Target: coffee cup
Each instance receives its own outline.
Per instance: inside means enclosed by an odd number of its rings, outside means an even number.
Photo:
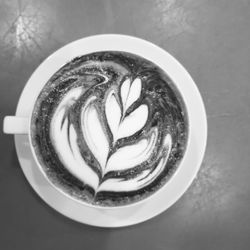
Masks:
[[[85,206],[101,209],[115,209],[134,206],[147,202],[160,201],[164,197],[171,196],[169,204],[179,198],[191,183],[198,170],[205,150],[207,131],[205,109],[199,92],[191,77],[178,61],[165,51],[153,44],[144,40],[133,37],[121,35],[100,35],[80,39],[58,50],[42,63],[30,78],[25,88],[29,88],[32,93],[27,101],[27,116],[7,116],[4,120],[4,132],[8,134],[22,134],[28,136],[30,149],[37,168],[52,187],[63,195]],[[166,167],[170,160],[171,165],[167,172]],[[65,109],[70,103],[70,109]],[[67,91],[62,82],[68,87]],[[132,71],[136,67],[138,71]],[[53,95],[47,95],[53,91]],[[166,110],[164,104],[168,105]],[[81,139],[83,143],[79,146]]]

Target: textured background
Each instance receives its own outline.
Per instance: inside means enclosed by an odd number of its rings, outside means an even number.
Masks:
[[[1,119],[8,114],[14,114],[18,98],[28,78],[39,64],[43,60],[55,50],[71,41],[85,36],[102,33],[119,33],[137,36],[148,40],[164,48],[178,59],[188,70],[197,84],[204,99],[208,117],[208,144],[203,164],[197,178],[183,197],[173,206],[162,214],[147,222],[130,227],[118,229],[103,229],[91,227],[67,219],[47,206],[34,192],[25,179],[17,160],[13,137],[0,133],[0,164],[0,248],[5,250],[26,249],[141,249],[168,249],[173,250],[186,249],[221,250],[250,249],[250,135],[249,131],[250,79],[250,0],[182,0],[132,0],[128,1],[108,0],[69,1],[65,0],[38,0],[34,1],[0,0],[0,113]]]

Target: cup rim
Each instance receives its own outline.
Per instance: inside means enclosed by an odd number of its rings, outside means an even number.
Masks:
[[[129,204],[114,206],[102,206],[94,205],[78,199],[68,194],[52,183],[44,171],[36,155],[36,153],[32,144],[31,131],[32,114],[37,98],[47,81],[44,80],[37,89],[35,99],[33,98],[31,111],[29,117],[29,130],[28,134],[31,151],[37,166],[50,185],[65,196],[80,204],[91,208],[105,210],[114,210],[137,206],[143,203],[148,202],[154,197],[163,192],[173,182],[177,180],[176,177],[183,167],[185,163],[185,158],[190,157],[190,152],[188,152],[191,143],[195,143],[190,135],[194,132],[195,125],[194,127],[193,117],[190,118],[191,109],[189,106],[190,99],[187,95],[187,90],[183,90],[184,85],[179,82],[174,80],[172,75],[168,73],[167,67],[177,67],[180,75],[185,75],[185,79],[191,83],[192,89],[196,94],[196,97],[200,105],[196,111],[196,112],[202,116],[199,120],[200,126],[200,131],[203,135],[200,141],[199,161],[193,169],[192,179],[191,177],[186,182],[185,188],[176,193],[173,204],[185,192],[192,182],[198,171],[205,151],[207,136],[207,124],[205,108],[198,89],[190,75],[178,61],[174,57],[164,50],[156,45],[143,39],[125,35],[115,34],[103,34],[82,38],[67,44],[53,53],[43,61],[33,73],[29,79],[25,87],[34,84],[36,78],[41,77],[41,73],[50,67],[50,69],[47,73],[47,80],[59,69],[68,62],[77,56],[100,51],[120,51],[127,52],[138,55],[154,63],[164,70],[172,80],[174,84],[180,93],[186,108],[189,127],[188,135],[185,152],[175,171],[162,187],[143,199]],[[192,103],[192,109],[196,107]],[[80,48],[85,46],[84,51]],[[157,56],[159,56],[158,60],[156,61]],[[165,63],[167,66],[162,67]],[[80,53],[81,49],[84,53]]]

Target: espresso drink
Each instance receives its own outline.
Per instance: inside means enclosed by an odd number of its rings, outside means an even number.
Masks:
[[[185,106],[179,92],[165,72],[153,63],[134,54],[112,51],[94,53],[78,57],[69,62],[56,72],[46,84],[39,95],[33,112],[31,124],[31,136],[36,155],[48,179],[59,189],[70,196],[90,204],[101,206],[117,206],[130,204],[143,199],[151,195],[164,185],[176,170],[185,151],[188,133],[188,121]]]

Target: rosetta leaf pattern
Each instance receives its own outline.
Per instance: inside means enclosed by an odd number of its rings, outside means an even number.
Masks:
[[[130,81],[128,79],[124,81],[121,87],[121,94],[123,106],[123,115],[129,107],[136,101],[138,100],[141,94],[142,84],[140,79],[138,78],[136,78],[131,84]]]
[[[89,149],[101,167],[102,175],[103,176],[111,171],[120,171],[132,168],[148,160],[152,154],[158,137],[158,132],[156,128],[151,130],[149,138],[143,138],[134,143],[134,144],[121,147],[110,155],[109,152],[119,139],[125,138],[133,135],[142,129],[146,123],[148,118],[148,107],[146,104],[136,105],[134,110],[130,109],[133,104],[139,100],[142,92],[142,85],[141,80],[137,78],[131,82],[128,77],[121,85],[119,91],[116,91],[112,88],[108,93],[104,102],[105,107],[104,107],[107,125],[112,135],[111,138],[108,137],[103,126],[97,109],[95,105],[96,99],[95,97],[90,98],[85,105],[82,112],[81,121],[83,134]],[[118,94],[120,90],[120,102]],[[130,112],[126,113],[129,108]]]
[[[82,133],[85,142],[89,151],[98,163],[101,174],[99,177],[87,163],[81,154],[78,145],[78,139],[75,129],[71,124],[67,116],[65,118],[66,108],[65,104],[70,100],[72,104],[81,93],[81,90],[73,90],[68,94],[67,99],[62,101],[55,114],[56,119],[52,119],[53,141],[61,142],[54,145],[57,151],[61,152],[60,157],[69,171],[78,178],[92,187],[96,192],[114,190],[118,192],[131,191],[141,188],[157,177],[163,169],[167,159],[159,161],[157,166],[153,169],[141,169],[139,174],[129,179],[111,178],[103,178],[107,173],[128,170],[133,171],[134,168],[140,166],[149,161],[154,153],[159,135],[158,127],[153,127],[145,134],[138,134],[140,137],[130,138],[133,143],[122,145],[123,141],[119,141],[119,147],[117,148],[118,140],[129,137],[134,135],[143,129],[147,122],[149,114],[149,109],[147,104],[140,102],[142,91],[142,81],[138,78],[131,81],[128,77],[118,89],[110,88],[102,104],[104,108],[100,107],[100,103],[97,96],[94,95],[87,99],[81,110],[80,121]],[[171,138],[165,141],[167,152],[171,146]]]
[[[106,171],[118,171],[126,169],[129,169],[142,163],[149,159],[152,154],[156,144],[157,140],[158,133],[158,129],[156,128],[151,131],[149,138],[145,138],[141,139],[137,142],[134,144],[122,147],[117,150],[116,153],[111,156],[107,162]]]
[[[140,105],[140,106],[128,115],[126,115],[126,112],[131,106],[134,103],[140,98],[142,86],[141,80],[137,77],[132,83],[127,78],[122,84],[120,90],[121,99],[122,103],[122,108],[119,104],[116,98],[115,93],[113,90],[109,92],[105,105],[105,111],[109,127],[111,131],[113,138],[114,144],[118,140],[122,138],[130,136],[134,134],[144,127],[146,123],[148,116],[148,106],[145,104]]]

